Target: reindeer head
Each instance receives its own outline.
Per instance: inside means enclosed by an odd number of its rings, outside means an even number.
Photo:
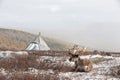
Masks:
[[[75,62],[79,60],[79,56],[77,55],[72,55],[69,60],[70,61]]]

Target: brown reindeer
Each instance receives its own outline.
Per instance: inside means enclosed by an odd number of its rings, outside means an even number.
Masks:
[[[75,67],[74,71],[77,72],[77,71],[84,72],[88,72],[92,70],[93,66],[92,67],[92,62],[88,59],[82,59],[79,57],[75,56],[73,57],[72,57],[68,60],[75,62]]]
[[[69,50],[70,57],[69,61],[71,61],[75,62],[75,67],[74,71],[77,71],[75,72],[79,71],[82,72],[80,71],[87,72],[91,71],[93,67],[91,61],[88,59],[82,59],[78,56],[81,55],[84,53],[85,53],[86,49],[87,48],[83,48],[81,51],[78,47],[79,46],[74,46],[73,48]]]

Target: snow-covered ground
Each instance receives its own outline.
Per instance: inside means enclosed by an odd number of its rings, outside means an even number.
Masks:
[[[59,78],[61,79],[59,80],[68,80],[66,79],[71,80],[120,80],[120,78],[118,78],[110,76],[111,72],[110,68],[116,66],[120,66],[120,57],[105,56],[97,55],[88,55],[84,56],[81,56],[81,58],[88,58],[86,59],[93,58],[105,58],[106,60],[102,62],[96,63],[98,64],[93,64],[93,70],[90,72],[68,72],[70,71],[66,72],[61,72],[57,73]],[[39,56],[39,58],[35,60],[39,61],[37,62],[44,61],[49,61],[53,63],[55,62],[55,63],[59,64],[60,62],[65,65],[70,66],[74,66],[74,62],[69,62],[69,57],[63,56],[65,57],[59,57],[55,56],[57,57],[51,56]],[[28,71],[24,71],[24,73],[29,73],[34,75],[41,74],[53,74],[55,73],[52,69],[48,70],[40,70],[33,68],[29,68]],[[9,57],[13,55],[11,54],[15,54],[24,55],[22,54],[28,55],[28,53],[23,51],[22,52],[20,51],[21,52],[9,51],[0,51],[0,57]],[[8,73],[10,73],[3,68],[0,69],[0,74],[6,75],[6,77]]]
[[[109,59],[113,59],[115,57],[109,56],[102,56],[98,54],[96,55],[89,55],[81,56],[79,57],[84,59],[87,58],[85,59],[96,58],[102,58]]]
[[[120,80],[119,78],[111,77],[110,75],[111,73],[110,68],[116,66],[120,66],[120,57],[105,56],[98,55],[94,55],[90,56],[92,55],[88,55],[86,56],[81,56],[81,58],[85,59],[85,58],[89,59],[90,58],[105,58],[106,60],[102,62],[95,64],[93,64],[93,70],[90,72],[64,72],[66,73],[61,72],[60,71],[59,76],[61,80],[65,80],[67,78],[73,80]],[[64,61],[64,64],[69,65],[75,65],[73,64],[75,63],[71,62],[68,61],[69,57],[54,57],[46,56],[42,56],[41,59],[44,60],[48,60],[55,61],[59,60]],[[112,60],[107,60],[107,59],[111,59]]]
[[[111,73],[110,68],[116,66],[120,66],[120,57],[113,57],[115,58],[111,57],[112,60],[106,61],[101,62],[97,64],[93,64],[93,70],[90,72],[85,73],[87,72],[72,72],[62,73],[62,71],[59,75],[61,80],[65,79],[66,77],[73,80],[120,80],[120,78],[115,78],[110,76]],[[109,58],[107,56],[103,56],[105,58]]]
[[[20,55],[27,55],[29,54],[25,51],[0,51],[0,57],[13,57],[11,56],[15,54]]]

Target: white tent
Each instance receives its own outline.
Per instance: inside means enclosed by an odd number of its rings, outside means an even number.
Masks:
[[[40,33],[37,38],[32,42],[30,43],[26,49],[27,50],[50,50],[50,49],[46,43],[42,38],[41,38]]]

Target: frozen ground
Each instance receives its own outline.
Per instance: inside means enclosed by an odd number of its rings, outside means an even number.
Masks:
[[[112,60],[106,61],[98,63],[99,64],[94,64],[93,67],[93,71],[87,73],[85,72],[76,72],[78,73],[74,72],[60,73],[59,75],[61,79],[62,80],[66,78],[67,77],[73,80],[120,80],[120,78],[115,78],[110,76],[111,73],[110,68],[116,66],[120,66],[120,58],[115,58]]]
[[[80,57],[84,59],[85,58],[89,59],[90,58],[102,58],[109,59],[111,60],[106,60],[102,62],[95,64],[93,64],[93,70],[90,72],[64,72],[66,73],[60,72],[59,75],[60,79],[63,80],[67,79],[76,80],[120,80],[120,78],[116,78],[111,76],[111,72],[110,68],[116,66],[120,66],[120,57],[105,56],[98,55],[94,55],[92,56],[88,55],[86,56],[82,56]],[[40,59],[47,60],[55,61],[59,60],[64,61],[65,64],[68,65],[72,65],[73,67],[74,63],[73,62],[69,62],[68,59],[70,57],[53,57],[55,58],[51,57],[46,56],[48,57],[44,56],[41,56],[43,57]]]
[[[116,66],[120,66],[120,57],[105,56],[97,55],[89,55],[85,56],[81,56],[81,58],[88,58],[86,59],[93,58],[105,58],[106,60],[98,63],[97,64],[93,64],[93,70],[90,72],[68,72],[70,71],[66,72],[61,72],[57,73],[57,75],[60,79],[61,80],[120,80],[120,78],[115,77],[111,76],[111,72],[110,68]],[[54,63],[60,64],[61,63],[68,66],[74,66],[74,64],[75,63],[71,62],[68,61],[69,57],[64,57],[66,56],[62,57],[46,56],[39,56],[39,58],[35,60],[38,62],[43,61]],[[29,68],[28,71],[24,71],[24,73],[29,73],[34,75],[43,74],[55,74],[55,73],[52,69],[46,70],[40,70],[33,68]],[[0,51],[0,57],[8,57],[13,56],[10,54],[14,53],[12,54],[17,54],[24,55],[22,54],[28,55],[28,53],[26,52],[19,52],[7,51],[3,52],[5,51]],[[3,68],[0,69],[0,74],[2,74],[6,76],[11,73],[8,72],[10,71],[8,71]],[[106,59],[110,59],[108,60]]]

